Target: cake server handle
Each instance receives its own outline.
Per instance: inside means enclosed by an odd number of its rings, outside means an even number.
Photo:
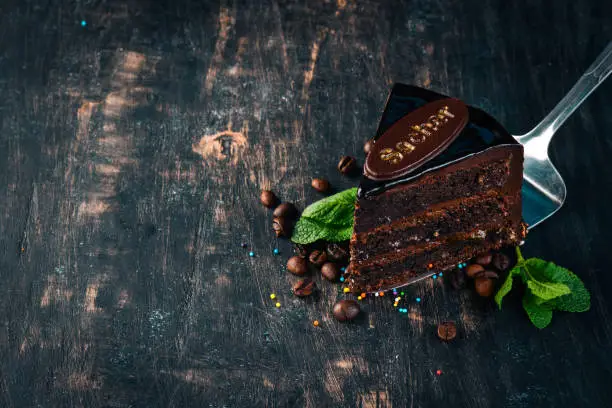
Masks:
[[[526,145],[527,143],[537,145],[537,150],[542,152],[542,156],[547,156],[548,146],[554,134],[560,127],[570,116],[587,98],[612,72],[612,41],[607,46],[567,94],[555,107],[536,127],[526,134],[514,137],[522,144]]]

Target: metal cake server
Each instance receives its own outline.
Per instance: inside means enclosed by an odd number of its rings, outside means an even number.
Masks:
[[[612,72],[612,41],[597,58],[568,93],[542,121],[531,131],[523,135],[514,135],[515,139],[524,146],[524,166],[522,192],[522,215],[530,230],[548,218],[561,208],[566,198],[566,186],[561,176],[550,160],[548,154],[549,143],[556,132],[569,117],[587,98]]]

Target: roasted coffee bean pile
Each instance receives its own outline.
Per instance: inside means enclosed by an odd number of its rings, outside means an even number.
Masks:
[[[510,268],[512,263],[512,259],[502,251],[498,252],[482,254],[474,258],[466,268],[457,268],[451,276],[451,284],[455,289],[459,289],[465,286],[466,277],[474,281],[474,289],[479,296],[486,297],[490,297],[495,293],[500,274],[505,274]]]

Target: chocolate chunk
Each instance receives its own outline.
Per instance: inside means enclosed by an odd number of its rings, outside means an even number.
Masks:
[[[451,286],[456,290],[463,288],[465,285],[465,273],[463,269],[456,268],[456,269],[451,272],[450,279]]]
[[[333,314],[336,319],[341,322],[348,321],[352,320],[357,317],[360,312],[360,306],[356,301],[352,300],[341,300],[334,305],[333,310]]]
[[[308,256],[308,249],[305,245],[299,244],[295,244],[294,247],[294,251],[298,257],[305,258]]]

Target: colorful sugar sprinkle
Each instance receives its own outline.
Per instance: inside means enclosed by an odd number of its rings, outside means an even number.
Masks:
[[[250,251],[249,254],[250,257],[254,257],[255,255],[256,254],[252,251]]]
[[[276,298],[276,294],[275,293],[271,293],[273,294],[270,294],[270,299],[274,300]]]
[[[432,277],[432,279],[435,279],[433,280],[437,279],[437,275],[434,274]]]
[[[442,370],[438,369],[437,371],[436,369],[436,375],[439,376],[442,374]]]
[[[282,307],[280,306],[282,305],[278,302],[274,305],[278,308]]]
[[[421,298],[419,297],[417,297],[416,300],[417,303],[420,303],[421,302]]]
[[[344,282],[345,280],[345,278],[344,277],[340,277],[340,280],[339,278],[340,282]]]
[[[278,255],[280,252],[278,248],[274,248],[273,253],[276,255]]]
[[[348,288],[344,288],[343,291],[345,293],[347,293],[351,290]]]
[[[318,325],[319,327],[319,322],[318,320],[314,320],[313,322],[313,326],[317,327]]]
[[[80,23],[82,27],[85,27],[87,24],[88,23],[84,20],[80,20],[82,21]]]

